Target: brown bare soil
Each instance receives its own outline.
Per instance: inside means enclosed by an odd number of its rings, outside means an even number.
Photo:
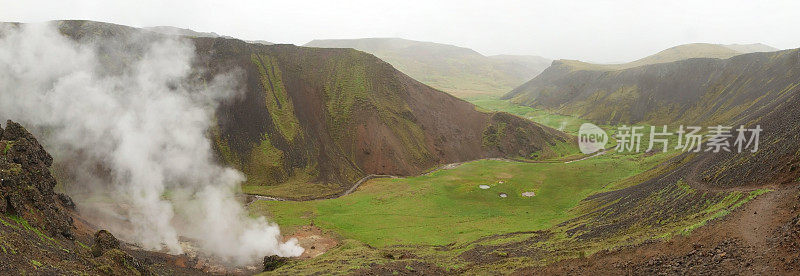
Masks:
[[[565,260],[545,267],[520,269],[517,273],[522,275],[535,274],[584,274],[601,271],[609,275],[670,275],[679,274],[702,275],[730,275],[734,274],[757,275],[795,275],[800,263],[800,253],[797,246],[800,241],[800,190],[797,182],[761,196],[746,204],[729,215],[696,230],[688,236],[679,236],[665,242],[653,242],[611,251],[600,252],[587,258]]]
[[[308,259],[317,257],[331,249],[339,245],[339,241],[338,240],[326,234],[318,227],[311,225],[299,227],[301,228],[297,230],[291,235],[284,238],[287,240],[293,238],[298,239],[298,244],[305,249],[305,250],[299,259]]]

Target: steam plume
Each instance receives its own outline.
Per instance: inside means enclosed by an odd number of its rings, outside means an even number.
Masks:
[[[179,235],[196,239],[204,251],[239,264],[252,262],[266,255],[297,256],[303,251],[294,239],[285,243],[281,241],[278,227],[262,218],[250,218],[234,197],[235,188],[244,178],[240,172],[216,164],[207,134],[213,120],[214,108],[219,102],[237,94],[236,72],[206,81],[199,80],[192,64],[195,58],[194,47],[188,42],[173,38],[146,38],[125,40],[96,38],[92,41],[77,42],[61,35],[53,24],[29,24],[16,28],[7,27],[0,29],[0,117],[20,121],[40,131],[43,139],[57,159],[69,164],[78,184],[66,192],[92,191],[91,195],[78,195],[79,203],[117,218],[122,237],[149,249],[166,249],[174,253],[182,252]],[[125,206],[121,214],[103,206]],[[102,190],[105,200],[96,198]]]

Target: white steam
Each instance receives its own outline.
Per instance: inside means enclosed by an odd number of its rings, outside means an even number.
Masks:
[[[105,202],[92,196],[79,197],[99,213],[114,213],[114,207],[104,211],[102,206],[122,206],[123,213],[116,215],[124,224],[121,236],[148,249],[166,249],[174,253],[182,252],[179,236],[193,238],[207,253],[241,264],[253,262],[266,255],[296,256],[304,252],[294,239],[283,243],[277,226],[261,218],[250,218],[234,196],[237,186],[244,178],[241,173],[215,164],[213,152],[207,134],[211,126],[215,106],[222,100],[237,95],[236,74],[218,76],[214,80],[198,81],[192,66],[195,56],[194,48],[189,42],[172,39],[133,39],[127,42],[95,40],[91,42],[78,42],[62,36],[52,24],[35,24],[0,30],[0,118],[17,120],[32,128],[43,130],[42,138],[57,158],[70,164],[79,172],[76,182],[87,190],[105,190],[106,205],[90,203]],[[108,57],[109,49],[140,49],[126,55]],[[141,45],[126,45],[137,40]]]
[[[562,121],[559,126],[557,130],[563,132],[565,129],[568,123],[567,121]]]

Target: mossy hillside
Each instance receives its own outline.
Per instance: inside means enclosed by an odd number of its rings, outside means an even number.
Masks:
[[[249,177],[244,189],[250,191],[289,193],[297,190],[281,184],[292,182],[309,188],[301,192],[304,197],[322,184],[338,184],[341,190],[369,173],[407,175],[418,174],[442,164],[501,155],[528,157],[529,151],[538,150],[542,156],[549,150],[543,143],[551,141],[557,133],[538,130],[533,124],[515,125],[500,140],[499,148],[481,148],[481,130],[492,115],[475,111],[473,106],[415,81],[374,56],[351,49],[330,49],[297,47],[292,45],[255,45],[228,39],[196,38],[195,43],[199,53],[214,53],[208,66],[212,71],[232,65],[242,66],[247,87],[242,99],[222,103],[217,112],[217,130],[211,130],[215,146],[222,161],[243,171]],[[513,140],[526,136],[525,147]],[[520,148],[529,150],[520,154]]]
[[[216,148],[225,162],[245,172],[248,177],[244,190],[252,192],[275,192],[286,195],[292,190],[300,193],[289,197],[306,197],[308,193],[281,184],[288,183],[307,187],[309,191],[318,184],[328,184],[315,182],[339,181],[349,184],[364,176],[355,163],[358,138],[353,130],[358,125],[374,119],[379,126],[387,128],[391,132],[390,136],[400,141],[403,153],[408,155],[406,162],[417,164],[424,167],[433,165],[434,158],[426,146],[425,135],[403,97],[403,85],[394,76],[389,67],[370,56],[354,50],[330,51],[311,49],[303,49],[304,55],[288,54],[279,49],[272,51],[268,48],[258,48],[250,57],[250,61],[259,72],[259,86],[265,90],[265,107],[279,132],[275,133],[264,133],[259,143],[254,143],[245,157],[231,150],[227,140],[222,133],[212,131]],[[325,147],[326,154],[338,160],[326,172],[333,175],[320,176],[318,161],[312,156],[319,149],[310,148],[302,151],[303,147],[320,146],[296,139],[308,130],[301,127],[291,99],[299,95],[288,95],[286,77],[298,78],[306,85],[319,88],[322,93],[326,136],[331,137],[333,144]],[[287,152],[277,148],[273,142],[282,137],[286,139],[290,147],[301,148],[297,153],[310,156],[302,167],[287,164]]]
[[[250,153],[244,161],[235,152],[230,149],[227,140],[223,139],[216,126],[211,129],[211,134],[213,138],[214,147],[220,158],[224,163],[241,171],[246,175],[246,180],[242,187],[252,186],[275,185],[279,183],[287,181],[290,176],[286,171],[283,163],[284,157],[283,152],[275,148],[270,142],[269,137],[265,137],[260,143],[252,149]]]
[[[251,56],[251,61],[257,66],[261,79],[261,84],[266,94],[266,107],[270,114],[274,123],[277,127],[281,135],[289,141],[293,141],[300,131],[300,125],[294,113],[294,106],[286,91],[282,78],[281,72],[276,60],[268,55],[254,52]]]
[[[388,73],[384,64],[376,64],[368,56],[356,51],[348,51],[344,54],[335,56],[326,62],[325,71],[331,74],[324,83],[324,88],[329,125],[333,136],[339,145],[347,149],[346,152],[355,152],[355,145],[345,142],[354,140],[350,129],[357,118],[355,113],[375,112],[381,123],[390,129],[394,136],[398,137],[403,144],[403,148],[410,153],[413,162],[421,163],[433,157],[425,145],[425,136],[423,131],[414,119],[410,108],[401,97],[403,87],[396,79],[383,75]]]
[[[285,181],[289,176],[285,170],[284,161],[284,152],[276,148],[272,145],[268,136],[266,136],[259,145],[254,148],[249,157],[250,159],[242,169],[247,173],[248,177],[247,184],[263,185],[264,184],[276,184]]]

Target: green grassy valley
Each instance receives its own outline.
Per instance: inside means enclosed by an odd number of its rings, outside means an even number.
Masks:
[[[554,114],[554,113],[522,105],[515,104],[507,100],[503,100],[496,96],[479,96],[466,99],[471,103],[484,110],[506,112],[512,114],[534,121],[538,123],[573,135],[577,135],[578,130],[581,124],[589,122],[588,120],[581,119],[574,116]]]
[[[695,190],[681,180],[649,189],[663,174],[692,159],[672,149],[665,153],[644,154],[649,138],[649,126],[645,126],[642,152],[609,153],[574,162],[564,162],[578,158],[553,159],[538,163],[529,163],[506,160],[484,160],[468,162],[453,168],[413,177],[373,179],[361,185],[355,193],[337,199],[298,202],[288,201],[255,201],[249,207],[250,215],[264,215],[276,221],[288,235],[293,235],[310,226],[321,228],[325,235],[335,237],[343,243],[340,247],[311,260],[297,262],[281,269],[277,273],[310,273],[334,270],[345,273],[369,271],[376,266],[399,272],[419,271],[421,264],[425,263],[424,271],[442,271],[452,273],[473,273],[490,269],[506,273],[522,267],[537,266],[651,240],[668,240],[673,237],[687,235],[712,220],[722,217],[768,190],[717,192]],[[560,127],[569,133],[576,133],[580,124],[588,121],[569,116],[554,114],[491,97],[469,99],[481,109],[508,112],[554,128]],[[630,212],[623,207],[630,201],[640,206],[626,208],[659,208],[676,211],[671,217],[659,212]],[[592,232],[610,220],[624,221],[600,236]],[[567,150],[566,156],[581,156],[574,147]],[[633,213],[640,217],[635,221],[629,221]],[[615,126],[603,126],[612,133]],[[485,256],[475,260],[474,254]]]
[[[420,268],[415,261],[434,265],[431,269],[461,273],[491,270],[509,272],[521,267],[542,264],[652,239],[668,239],[672,236],[687,234],[708,221],[722,216],[766,191],[719,193],[700,192],[678,182],[644,199],[651,206],[676,204],[672,200],[699,200],[703,203],[668,219],[661,217],[659,224],[650,224],[644,221],[627,226],[611,238],[584,238],[572,232],[575,227],[594,227],[593,211],[607,204],[591,198],[595,195],[628,188],[655,175],[660,164],[676,156],[674,152],[647,156],[612,153],[573,163],[527,163],[493,160],[476,161],[426,175],[399,179],[378,179],[367,182],[354,193],[337,199],[300,202],[270,201],[254,201],[249,208],[252,215],[266,215],[274,220],[290,235],[309,225],[321,228],[326,235],[337,237],[344,244],[312,260],[299,261],[274,272],[307,274],[316,271],[355,272],[377,266],[387,266],[399,271],[413,271]],[[473,254],[485,254],[494,262],[470,258]],[[533,192],[536,196],[524,197],[524,192]],[[527,256],[528,249],[539,253]],[[490,187],[482,190],[481,185]],[[399,259],[401,255],[410,257]]]
[[[573,163],[529,163],[488,160],[469,162],[454,169],[438,171],[428,175],[399,179],[382,179],[372,180],[360,187],[357,193],[333,200],[300,202],[257,201],[250,206],[255,213],[262,211],[274,218],[283,227],[291,228],[312,223],[321,227],[333,230],[344,237],[359,240],[374,246],[409,244],[444,245],[455,242],[466,242],[493,234],[546,229],[569,218],[571,209],[587,196],[619,181],[648,169],[647,164],[653,165],[668,155],[646,157],[610,155]],[[526,192],[533,192],[536,196],[528,197],[522,196]],[[483,190],[480,185],[491,187]]]

